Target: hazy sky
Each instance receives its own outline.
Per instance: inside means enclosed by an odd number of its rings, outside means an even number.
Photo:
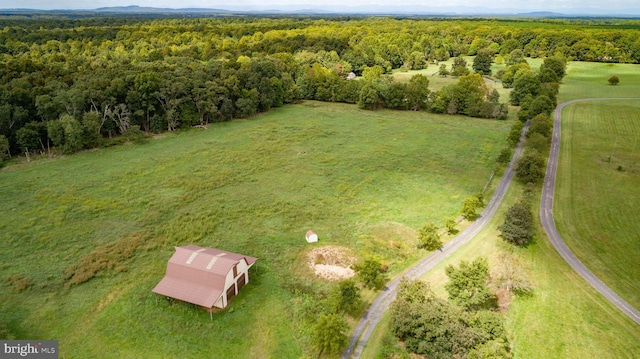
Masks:
[[[245,8],[262,9],[297,8],[302,9],[321,6],[338,10],[342,9],[348,11],[349,7],[379,5],[388,8],[395,6],[418,6],[425,9],[444,7],[449,8],[459,6],[474,8],[499,9],[514,9],[524,11],[563,11],[574,12],[586,9],[598,11],[602,10],[603,14],[623,10],[635,9],[631,14],[625,11],[622,14],[631,15],[640,15],[640,0],[447,0],[439,2],[431,0],[370,0],[325,0],[319,1],[297,0],[156,0],[12,0],[0,0],[0,8],[67,9],[93,9],[101,7],[137,5],[142,6],[168,8],[185,8],[190,7],[231,9]]]

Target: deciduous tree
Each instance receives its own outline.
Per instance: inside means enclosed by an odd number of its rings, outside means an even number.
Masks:
[[[501,237],[514,245],[523,246],[527,245],[531,240],[534,233],[532,215],[530,209],[521,203],[516,203],[508,209],[505,215],[505,222],[497,228],[501,231]]]
[[[486,49],[482,49],[477,54],[473,61],[472,67],[475,72],[483,75],[487,75],[491,73],[491,66],[493,59],[493,51]]]
[[[610,85],[617,85],[620,81],[618,77],[614,75],[609,78],[608,81]]]
[[[486,305],[487,301],[492,297],[488,287],[489,275],[489,266],[486,258],[480,257],[472,262],[461,261],[457,269],[451,265],[444,268],[449,280],[445,287],[449,295],[449,299],[468,310],[474,310],[479,309]]]
[[[318,352],[318,357],[326,353],[332,355],[341,352],[348,342],[346,333],[349,328],[347,322],[343,319],[342,315],[336,314],[321,314],[314,327],[313,343]]]
[[[423,248],[429,251],[440,249],[442,246],[442,242],[440,239],[439,228],[432,222],[430,222],[425,225],[419,230],[419,241],[418,248]]]
[[[537,151],[533,150],[527,150],[523,156],[519,160],[516,166],[516,174],[519,179],[524,183],[535,183],[544,177],[544,169],[545,161],[541,154]]]
[[[361,264],[354,265],[354,269],[360,279],[366,287],[373,289],[380,289],[383,287],[387,280],[386,276],[384,274],[381,263],[374,259],[369,258],[364,260]]]

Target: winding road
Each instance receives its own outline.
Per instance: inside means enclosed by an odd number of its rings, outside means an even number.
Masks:
[[[523,130],[518,146],[491,200],[478,219],[469,227],[444,246],[441,250],[437,251],[426,257],[402,275],[393,280],[374,301],[358,324],[349,342],[349,346],[342,355],[342,359],[359,358],[373,330],[397,294],[397,287],[402,277],[413,278],[418,278],[434,267],[480,232],[493,216],[502,200],[510,183],[514,176],[514,167],[517,160],[522,154],[525,134],[528,129],[528,123]],[[557,166],[560,147],[561,119],[561,114],[564,107],[577,102],[613,100],[640,100],[636,98],[595,98],[593,99],[581,99],[564,102],[556,107],[554,115],[554,128],[549,158],[543,188],[540,210],[541,222],[550,241],[566,262],[592,286],[623,312],[635,321],[640,324],[640,312],[633,307],[620,297],[588,270],[569,249],[560,236],[556,229],[552,211]]]
[[[491,199],[477,220],[452,240],[445,245],[440,250],[433,253],[423,259],[410,269],[393,280],[374,301],[358,324],[349,342],[349,346],[342,355],[342,359],[359,358],[373,330],[378,323],[389,306],[396,296],[398,284],[403,277],[414,279],[420,277],[462,246],[481,231],[493,216],[497,210],[514,176],[514,169],[515,163],[522,153],[525,136],[528,127],[528,123],[523,129],[519,143],[503,176]]]
[[[550,241],[561,256],[570,266],[592,286],[612,303],[637,323],[640,324],[640,312],[624,300],[601,281],[588,269],[579,260],[570,250],[562,239],[557,230],[552,212],[556,173],[560,148],[561,122],[561,113],[565,106],[579,102],[591,101],[624,100],[640,100],[639,98],[595,98],[591,99],[581,99],[564,102],[556,107],[554,115],[554,127],[550,153],[545,176],[543,187],[540,210],[540,216],[542,225]]]

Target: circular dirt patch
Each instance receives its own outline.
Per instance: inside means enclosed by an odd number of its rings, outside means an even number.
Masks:
[[[309,266],[317,276],[330,280],[340,280],[353,277],[355,273],[351,266],[355,263],[356,258],[350,254],[350,249],[338,246],[326,246],[312,249],[307,256]]]

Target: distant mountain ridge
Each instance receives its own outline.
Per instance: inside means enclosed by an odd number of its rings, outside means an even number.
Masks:
[[[640,18],[640,7],[636,8],[607,10],[589,8],[571,9],[562,12],[548,11],[535,11],[523,12],[522,9],[506,8],[495,9],[482,7],[464,6],[401,5],[403,6],[384,5],[357,6],[346,4],[337,9],[330,6],[318,5],[310,5],[303,8],[298,5],[284,5],[276,6],[269,4],[250,6],[235,5],[231,3],[223,8],[165,8],[147,7],[135,5],[125,6],[102,7],[94,9],[66,9],[44,10],[17,8],[0,10],[6,12],[35,12],[39,11],[101,13],[144,14],[233,14],[273,14],[284,15],[291,14],[320,15],[375,15],[408,16],[443,16],[447,17],[466,16],[527,17],[579,17],[583,16],[592,17],[611,17]]]

